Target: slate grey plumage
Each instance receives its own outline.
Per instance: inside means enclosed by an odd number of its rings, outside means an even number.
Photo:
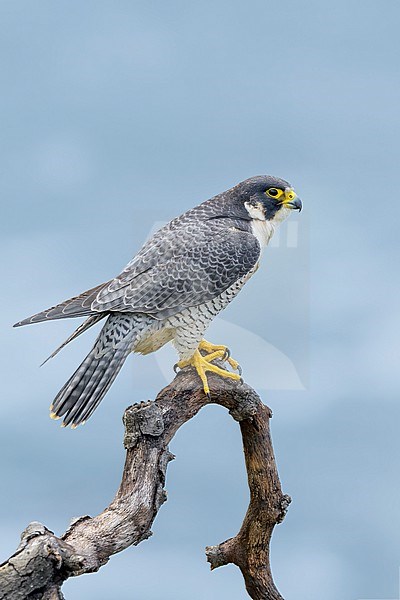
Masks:
[[[77,424],[84,422],[89,418],[96,408],[114,380],[134,346],[135,340],[149,323],[149,319],[141,315],[135,315],[115,313],[109,316],[92,349],[79,367],[59,392],[51,406],[51,413],[58,418],[64,416],[64,425]]]
[[[89,317],[60,348],[103,317],[108,317],[93,348],[81,365],[60,391],[52,405],[53,418],[64,417],[64,424],[74,426],[87,420],[100,402],[131,351],[145,354],[156,350],[170,340],[174,342],[182,365],[194,355],[209,323],[236,295],[258,267],[262,246],[267,243],[278,223],[294,208],[300,209],[301,205],[290,185],[283,180],[269,176],[259,176],[245,181],[179,216],[157,232],[142,248],[117,277],[64,302],[20,322],[16,326],[47,320],[83,316]],[[267,194],[274,189],[280,200]],[[201,376],[206,390],[204,372]]]

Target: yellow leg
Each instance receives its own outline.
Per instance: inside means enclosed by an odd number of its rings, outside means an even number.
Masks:
[[[198,349],[203,350],[208,353],[212,353],[220,351],[223,351],[223,354],[220,356],[216,356],[209,360],[213,360],[215,358],[221,358],[227,361],[230,366],[235,370],[237,370],[240,375],[242,371],[239,363],[230,356],[230,352],[227,346],[223,345],[215,345],[203,339],[200,343]]]
[[[188,366],[193,366],[196,370],[203,384],[203,388],[206,395],[210,397],[210,390],[208,384],[206,373],[207,371],[216,373],[222,377],[229,378],[239,381],[241,380],[241,375],[227,371],[211,363],[210,361],[217,358],[221,358],[225,355],[226,351],[225,347],[224,347],[204,357],[197,349],[189,360],[177,362],[177,366],[182,369]]]

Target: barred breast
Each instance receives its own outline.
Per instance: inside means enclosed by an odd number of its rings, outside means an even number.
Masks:
[[[173,336],[172,341],[179,355],[180,360],[187,360],[193,355],[211,322],[235,297],[259,266],[257,264],[252,270],[238,280],[230,287],[217,297],[198,306],[186,308],[179,313],[166,319],[165,328],[173,330]]]

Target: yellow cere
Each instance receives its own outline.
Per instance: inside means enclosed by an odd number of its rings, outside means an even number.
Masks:
[[[284,194],[285,192],[285,199],[283,200],[283,204],[285,204],[292,201],[293,200],[297,197],[297,195],[294,190],[290,188],[286,188]]]
[[[284,190],[277,188],[270,188],[264,193],[270,197],[274,199],[281,199],[282,204],[284,205],[290,202],[295,199],[297,195],[292,188],[287,188]]]

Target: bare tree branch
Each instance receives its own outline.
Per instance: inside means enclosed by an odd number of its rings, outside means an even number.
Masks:
[[[159,393],[155,401],[144,402],[129,407],[124,413],[126,459],[121,484],[112,503],[97,517],[84,516],[72,521],[67,531],[59,538],[40,523],[32,522],[22,534],[20,546],[12,556],[0,566],[0,600],[62,600],[61,585],[69,577],[97,571],[113,555],[132,545],[136,545],[151,535],[150,528],[161,505],[167,499],[164,488],[166,469],[169,461],[174,458],[167,447],[178,429],[208,403],[217,403],[228,409],[233,418],[240,422],[250,493],[250,503],[240,531],[236,536],[216,546],[207,547],[206,554],[212,569],[232,562],[241,569],[249,596],[256,600],[283,600],[273,582],[269,561],[269,545],[274,526],[283,520],[290,501],[289,497],[282,494],[269,431],[270,409],[263,404],[255,391],[245,384],[238,385],[230,380],[210,375],[212,396],[209,400],[199,388],[198,378],[191,369],[184,369],[173,382]]]

